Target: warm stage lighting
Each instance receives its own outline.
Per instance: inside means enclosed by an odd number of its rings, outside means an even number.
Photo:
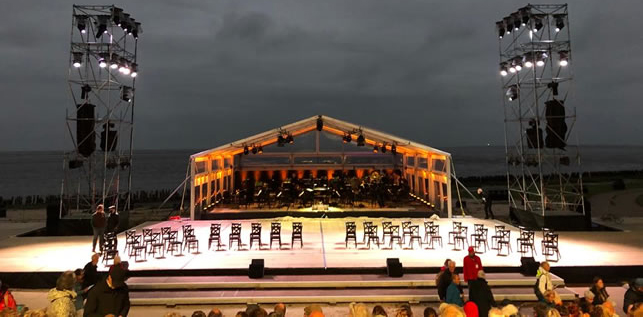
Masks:
[[[261,154],[263,153],[263,147],[260,145],[257,150],[258,153]]]
[[[294,143],[294,138],[292,134],[290,133],[288,133],[288,134],[285,140],[286,140],[287,143],[292,144]]]
[[[373,148],[373,153],[378,153],[378,147],[376,143]]]
[[[386,153],[387,152],[386,143],[383,143],[381,147],[381,151],[382,153]]]
[[[72,63],[74,67],[78,68],[82,66],[83,53],[79,52],[72,52],[73,56]]]
[[[247,145],[244,145],[243,152],[244,155],[248,155],[249,153],[249,149]]]
[[[392,144],[391,147],[391,152],[394,156],[397,152],[396,145],[394,144]]]
[[[360,133],[357,139],[357,146],[365,146],[365,137]]]
[[[564,67],[568,65],[568,51],[559,51],[559,65]]]

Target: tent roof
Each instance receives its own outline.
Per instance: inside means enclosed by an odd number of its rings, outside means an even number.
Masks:
[[[434,154],[445,156],[449,156],[451,154],[428,146],[363,126],[344,121],[330,117],[321,115],[311,117],[283,126],[260,133],[253,136],[190,155],[193,160],[198,157],[211,156],[230,156],[243,152],[244,145],[260,145],[265,146],[277,142],[277,137],[280,133],[287,132],[291,133],[294,137],[315,130],[318,117],[323,118],[323,130],[335,134],[342,136],[347,133],[351,133],[354,141],[361,132],[366,139],[366,143],[371,145],[387,143],[389,146],[396,143],[397,151],[401,153],[411,154],[416,153],[422,155]]]

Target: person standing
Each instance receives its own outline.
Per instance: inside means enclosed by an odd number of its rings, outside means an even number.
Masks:
[[[491,308],[496,306],[496,303],[490,288],[485,278],[486,278],[485,272],[481,270],[478,271],[477,279],[473,280],[469,282],[469,300],[476,303],[480,317],[487,317],[488,313]]]
[[[481,198],[484,204],[485,218],[486,219],[490,219],[488,218],[494,219],[494,216],[492,210],[492,200],[488,193],[481,188],[478,188],[477,191],[478,194]]]
[[[99,260],[99,254],[94,253],[91,258],[91,261],[86,264],[83,269],[83,279],[82,283],[83,297],[86,297],[88,292],[90,288],[98,282],[99,276],[97,270],[97,264]]]
[[[469,246],[468,251],[468,255],[464,257],[463,262],[463,273],[464,281],[468,283],[470,288],[470,283],[478,278],[478,272],[483,269],[480,258],[475,254],[475,250],[473,246]]]
[[[449,286],[452,282],[452,277],[455,272],[455,261],[449,260],[444,271],[440,272],[436,282],[436,285],[438,289],[438,294],[441,301],[446,299],[447,290]]]
[[[535,286],[535,293],[538,298],[540,302],[547,302],[546,295],[550,290],[553,294],[553,302],[557,305],[562,303],[558,294],[554,291],[554,287],[552,282],[550,272],[549,274],[550,267],[549,263],[545,261],[541,263],[536,275],[537,279]]]
[[[117,211],[115,205],[114,207],[113,205],[108,208],[109,212],[109,216],[107,220],[106,232],[109,233],[114,233],[118,232],[119,220],[119,215]]]
[[[608,294],[603,281],[602,278],[601,278],[597,276],[593,279],[593,283],[591,289],[590,287],[590,291],[594,294],[594,298],[592,304],[596,306],[596,305],[600,305],[607,301],[609,297],[609,294]]]
[[[129,291],[125,282],[127,278],[127,272],[119,265],[113,266],[107,278],[99,282],[89,291],[83,314],[84,317],[101,317],[111,314],[115,316],[127,316],[130,308]]]
[[[462,297],[462,293],[459,286],[460,282],[459,274],[452,274],[452,283],[448,286],[446,296],[445,302],[449,304],[453,304],[463,308],[464,302]]]
[[[106,224],[106,217],[104,212],[104,208],[102,204],[99,204],[96,209],[96,211],[92,214],[91,223],[93,231],[92,252],[95,252],[95,248],[96,246],[97,240],[100,242],[99,249],[102,252],[104,241],[104,236]]]

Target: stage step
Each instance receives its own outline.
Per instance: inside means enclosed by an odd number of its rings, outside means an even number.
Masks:
[[[436,289],[415,288],[362,288],[358,289],[251,289],[217,290],[161,291],[139,291],[130,293],[130,301],[132,305],[164,305],[171,306],[175,305],[206,304],[223,304],[274,303],[332,303],[355,302],[438,302],[439,300]],[[493,288],[494,297],[498,302],[507,299],[514,301],[537,301],[532,288],[506,288]],[[573,300],[577,297],[573,291],[559,287],[558,291],[562,300]],[[469,292],[465,288],[465,295]]]
[[[290,275],[266,276],[261,279],[251,279],[246,276],[183,276],[161,277],[133,277],[128,280],[129,290],[144,290],[195,289],[207,290],[228,289],[264,289],[287,288],[378,288],[423,287],[428,288],[435,287],[435,274],[406,274],[400,278],[392,278],[385,275],[365,274],[361,275]],[[532,287],[536,281],[535,277],[524,276],[517,273],[489,273],[486,278],[491,287]],[[551,276],[554,286],[564,286],[564,281],[556,276]]]

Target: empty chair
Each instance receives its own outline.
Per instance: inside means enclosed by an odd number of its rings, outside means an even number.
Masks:
[[[453,229],[448,234],[448,243],[450,244],[454,244],[454,237],[459,234],[460,234],[460,227],[462,224],[461,222],[453,221],[452,223]]]
[[[134,229],[130,230],[125,231],[126,239],[126,244],[124,250],[125,251],[132,248],[135,242],[134,239],[135,234],[136,236],[136,230]]]
[[[109,260],[113,260],[118,253],[115,237],[111,236],[107,239],[106,238],[103,248],[103,261],[106,265],[107,264]]]
[[[280,250],[282,246],[281,237],[281,223],[279,223],[273,222],[272,224],[271,222],[270,242],[270,248],[272,248],[273,241],[278,241]]]
[[[501,232],[501,236],[502,237],[497,240],[497,248],[498,254],[496,255],[503,256],[508,256],[511,252],[511,243],[510,239],[511,231],[509,230],[502,230]],[[507,252],[506,254],[503,254],[502,251],[504,249],[503,246],[506,246]]]
[[[186,234],[184,240],[184,244],[187,249],[188,252],[191,252],[195,248],[197,253],[199,249],[199,242],[195,235],[193,227],[189,229],[186,229]]]
[[[475,240],[481,233],[484,228],[484,224],[474,224],[474,230],[471,235],[470,238],[470,245],[474,245],[475,244]]]
[[[549,233],[547,236],[547,240],[543,242],[544,248],[543,255],[545,255],[547,260],[550,261],[555,262],[559,261],[560,257],[561,257],[558,246],[558,241],[559,235],[555,233]],[[556,259],[554,260],[549,257],[554,255],[556,255]]]
[[[476,253],[483,253],[487,250],[489,249],[487,238],[488,234],[488,228],[483,228],[476,234],[471,236],[474,236],[473,246],[474,244],[475,246]]]
[[[362,243],[366,243],[367,242],[368,234],[369,230],[368,229],[373,223],[369,221],[365,222],[363,222],[363,236]]]
[[[402,238],[399,233],[400,227],[399,225],[393,225],[390,227],[391,231],[389,243],[389,248],[391,248],[392,249],[394,241],[398,241],[397,242],[398,245],[401,249],[403,245],[402,240]]]
[[[412,222],[410,221],[404,221],[406,222],[402,222],[402,237],[403,243],[406,243],[406,236],[408,235],[410,237],[412,233],[410,227],[412,224]]]
[[[251,229],[249,247],[251,250],[254,241],[257,241],[259,249],[261,249],[261,227],[262,229],[261,223],[252,223],[251,225]]]
[[[468,243],[468,227],[466,226],[461,225],[459,228],[459,232],[453,236],[453,240],[454,244],[453,245],[453,250],[460,250],[464,249],[466,243],[467,245]],[[458,247],[461,245],[461,248]]]
[[[229,240],[228,249],[231,249],[234,242],[238,243],[237,244],[237,249],[240,249],[242,244],[241,239],[241,223],[232,223],[231,228],[231,232],[229,235]]]
[[[152,235],[153,230],[151,229],[146,228],[142,229],[143,236],[143,240],[142,241],[147,248],[150,243],[151,243]]]
[[[430,233],[429,246],[430,250],[435,248],[435,243],[438,242],[440,243],[440,247],[444,246],[443,245],[442,242],[442,238],[440,234],[439,225],[436,224],[430,227]]]
[[[376,225],[370,225],[367,230],[368,230],[367,245],[370,249],[371,241],[374,241],[378,247],[379,249],[380,242],[378,234],[378,226]]]
[[[541,251],[544,255],[545,251],[545,242],[549,240],[549,235],[554,234],[554,231],[550,229],[546,228],[543,227],[542,230],[543,238],[541,242]]]
[[[535,232],[530,230],[522,230],[520,234],[520,236],[517,240],[518,250],[518,252],[524,254],[529,252],[533,257],[533,255],[537,255],[535,252],[535,244],[534,240]]]
[[[217,250],[220,250],[221,244],[221,238],[220,234],[221,228],[221,224],[219,223],[212,223],[210,227],[210,235],[208,241],[208,251],[211,247],[212,243],[216,241]]]
[[[498,249],[497,242],[497,241],[503,237],[502,232],[503,231],[505,230],[505,226],[503,225],[496,225],[494,234],[491,238],[491,249],[496,250]]]
[[[430,235],[430,229],[432,225],[433,227],[433,221],[425,221],[424,224],[424,242],[427,243],[428,243]]]
[[[356,247],[357,247],[356,236],[356,226],[355,222],[347,222],[345,223],[346,231],[345,242],[345,246],[347,249],[348,242],[352,240],[355,246]]]
[[[303,248],[303,240],[302,233],[303,229],[302,224],[301,222],[294,222],[293,221],[292,226],[291,247],[294,247],[294,242],[299,240],[300,244],[300,248]]]
[[[156,254],[161,254],[161,257],[165,256],[164,255],[164,245],[165,245],[161,237],[161,233],[159,232],[154,232],[151,237],[152,237],[150,244],[150,248],[148,252],[148,253],[152,254],[152,256],[156,258]]]
[[[389,236],[390,239],[391,235],[391,230],[392,222],[382,222],[382,229],[383,227],[382,233],[383,231],[382,239],[382,243],[385,243],[386,239],[386,236]],[[399,234],[399,229],[398,232]]]
[[[413,242],[416,241],[421,248],[422,246],[422,237],[419,232],[419,226],[417,225],[412,225],[410,226],[409,227],[410,233],[409,238],[410,238],[408,247],[409,246],[412,250],[413,248]]]
[[[182,249],[183,241],[178,239],[178,231],[171,231],[170,234],[168,241],[168,248],[166,252],[173,254],[171,255],[175,255],[174,251],[178,251],[180,255],[181,253],[182,255]]]
[[[162,242],[167,244],[167,241],[165,241],[169,238],[169,234],[171,230],[171,227],[162,227],[160,232],[161,234],[161,238]]]
[[[146,259],[147,254],[146,250],[147,248],[143,240],[143,239],[142,235],[135,235],[134,238],[134,244],[132,244],[132,246],[130,250],[130,256],[134,255],[136,263],[137,262],[139,262],[139,257],[145,257],[145,261]]]
[[[185,240],[186,232],[187,230],[192,228],[193,227],[189,224],[185,224],[187,225],[182,225],[182,236],[183,240]]]

